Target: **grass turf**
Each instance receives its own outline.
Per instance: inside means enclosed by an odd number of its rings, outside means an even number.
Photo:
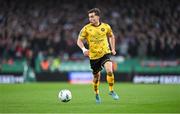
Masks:
[[[97,105],[95,102],[95,97],[93,93],[92,85],[74,85],[66,83],[29,83],[27,84],[0,84],[0,113],[122,113],[176,113],[180,113],[180,85],[169,85],[147,84],[140,84],[120,83],[116,83],[115,87],[116,93],[120,94],[120,100],[116,101],[111,98],[108,94],[108,87],[107,83],[100,83],[100,92],[102,103]],[[66,103],[60,102],[57,97],[58,93],[62,89],[69,89],[72,93],[73,98],[70,102]]]

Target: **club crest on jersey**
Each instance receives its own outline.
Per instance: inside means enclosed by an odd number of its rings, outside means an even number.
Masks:
[[[103,28],[101,28],[101,31],[104,32],[106,30]]]

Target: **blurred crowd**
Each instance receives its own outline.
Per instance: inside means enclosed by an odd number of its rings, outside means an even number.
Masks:
[[[116,37],[116,45],[117,55],[128,57],[153,57],[163,59],[173,59],[180,58],[180,0],[89,0],[33,0],[29,1],[25,0],[2,0],[0,3],[0,58],[33,58],[39,55],[48,56],[55,56],[64,59],[75,59],[83,57],[81,50],[77,47],[76,42],[79,32],[84,25],[88,23],[88,18],[87,11],[92,8],[97,7],[101,9],[102,13],[102,21],[110,24]]]

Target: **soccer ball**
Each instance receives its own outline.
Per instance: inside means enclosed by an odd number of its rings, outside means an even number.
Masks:
[[[71,90],[64,89],[60,91],[58,95],[58,97],[60,100],[60,101],[64,102],[68,102],[72,99],[72,95],[70,91]]]

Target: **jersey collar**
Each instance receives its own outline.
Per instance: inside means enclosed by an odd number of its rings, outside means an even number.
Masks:
[[[100,21],[99,25],[96,26],[92,24],[91,25],[95,27],[99,27],[102,23]]]

